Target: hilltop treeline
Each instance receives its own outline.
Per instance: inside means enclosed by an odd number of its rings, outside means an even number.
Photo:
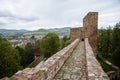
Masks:
[[[99,28],[98,39],[98,54],[105,58],[106,59],[107,59],[114,64],[120,67],[120,61],[119,63],[120,59],[120,22],[116,24],[113,28],[109,26],[107,29],[102,28],[100,30]]]
[[[44,58],[42,59],[44,60],[48,58],[69,44],[70,42],[69,38],[66,36],[62,37],[64,38],[59,38],[59,37],[56,33],[52,32],[50,32],[44,36],[41,40],[36,40],[36,39],[33,35],[31,38],[32,42],[29,43],[23,46],[21,46],[13,47],[11,43],[8,41],[0,37],[0,78],[7,76],[8,77],[12,76],[13,74],[19,70],[20,70],[28,66],[35,58],[34,58],[35,56],[34,55],[38,49],[40,52],[40,57]]]

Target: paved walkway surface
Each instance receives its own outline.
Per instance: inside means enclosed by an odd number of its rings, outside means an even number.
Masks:
[[[86,80],[87,78],[86,64],[85,60],[86,62],[85,50],[84,46],[84,42],[80,42],[73,52],[72,54],[65,63],[62,67],[58,72],[54,78],[54,80]]]

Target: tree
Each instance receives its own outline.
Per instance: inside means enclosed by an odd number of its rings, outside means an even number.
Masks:
[[[5,36],[1,33],[0,34],[0,40],[6,40]]]
[[[35,44],[29,43],[25,46],[25,50],[24,61],[24,65],[25,63],[24,67],[28,66],[34,59],[34,54],[35,50],[34,45]]]
[[[35,41],[35,49],[40,49],[40,45],[41,41],[40,40],[36,40],[38,41]]]
[[[36,49],[40,49],[39,45],[40,47],[40,41],[36,41],[35,43],[27,43],[29,44],[25,45],[25,48],[22,48],[18,46],[15,48],[18,50],[19,54],[21,57],[21,66],[23,66],[23,68],[24,68],[30,64],[34,59],[34,54],[36,50]]]
[[[0,40],[0,78],[5,77],[3,76],[8,76],[9,77],[14,74],[14,73],[20,69],[21,69],[20,62],[20,57],[17,50],[12,47],[12,46],[8,41]]]
[[[112,31],[110,26],[106,29],[101,29],[99,30],[98,41],[98,51],[103,54],[101,55],[107,58],[109,55],[110,55],[112,46],[112,40],[111,42],[112,36]]]
[[[21,66],[25,67],[26,63],[25,64],[26,59],[25,54],[25,50],[22,48],[18,46],[15,48],[17,49],[19,54],[21,58],[21,63],[20,61]]]
[[[64,48],[65,47],[71,43],[68,37],[67,36],[66,34],[64,37],[63,35],[63,39],[62,37],[60,45],[61,48],[60,49]]]
[[[106,29],[101,29],[99,30],[98,41],[99,42],[98,45],[98,49],[99,53],[103,53],[101,55],[105,58],[109,60],[114,64],[120,67],[120,61],[119,63],[120,57],[120,23],[117,23],[112,30],[110,27]]]
[[[47,58],[51,56],[56,53],[59,49],[59,44],[60,46],[59,42],[59,38],[58,35],[54,34],[56,33],[49,32],[44,38],[43,36],[43,40],[42,38],[40,45],[41,43],[40,47],[44,58]]]
[[[68,39],[66,34],[64,37],[63,35],[63,39],[65,43]]]
[[[34,35],[32,35],[31,38],[30,38],[32,43],[35,43],[36,39]]]
[[[113,52],[112,59],[115,65],[119,66],[120,68],[120,61],[119,63],[120,59],[120,23],[117,23],[114,28],[113,31],[113,46],[112,44],[113,51],[112,49]]]
[[[2,38],[3,34],[0,33],[0,41]]]

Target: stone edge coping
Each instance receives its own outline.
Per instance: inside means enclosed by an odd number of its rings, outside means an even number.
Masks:
[[[51,57],[47,59],[44,63],[44,65],[50,64],[50,67],[52,63],[52,65],[57,61],[63,56],[67,55],[68,52],[75,47],[76,47],[76,46],[79,41],[77,38],[74,42],[69,45],[58,52]],[[42,66],[45,67],[47,66]]]
[[[88,80],[109,80],[109,79],[106,73],[104,72],[99,63],[94,55],[93,51],[89,43],[88,38],[85,38],[85,44],[86,56],[87,66],[88,76]]]
[[[30,80],[28,79],[33,80],[43,80],[47,79],[50,80],[54,77],[57,72],[62,66],[66,60],[71,54],[73,50],[78,44],[80,40],[78,39],[77,39],[69,45],[58,52],[49,58],[44,62],[40,66],[39,68],[26,68],[22,70],[19,71],[13,75],[10,79],[11,80],[17,80],[15,79],[20,80]]]

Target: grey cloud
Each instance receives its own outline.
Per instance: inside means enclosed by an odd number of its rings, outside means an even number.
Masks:
[[[11,12],[5,11],[0,11],[0,17],[14,17],[14,16]]]
[[[2,18],[0,24],[1,25],[8,25],[6,24],[16,23],[20,21],[21,22],[30,22],[38,20],[38,18],[34,17],[30,16],[32,17],[28,17],[18,16],[17,15],[10,13],[12,12],[8,11],[3,10],[5,11],[0,11],[0,18]]]
[[[1,22],[0,21],[0,25],[3,26],[6,24]]]
[[[38,18],[34,17],[20,17],[16,19],[24,21],[26,22],[30,22],[34,21],[39,20]]]
[[[120,15],[119,16],[120,6],[120,1],[118,0],[105,0],[107,1],[101,0],[102,1],[94,0],[89,1],[87,0],[20,0],[19,2],[15,0],[4,0],[4,2],[6,2],[9,7],[10,4],[10,8],[7,8],[6,5],[2,4],[0,4],[0,17],[4,17],[5,22],[1,23],[1,25],[5,24],[9,25],[7,27],[15,26],[12,28],[14,28],[19,25],[20,26],[19,28],[33,29],[33,28],[37,29],[33,26],[40,26],[38,28],[44,27],[45,26],[49,28],[54,27],[60,27],[71,26],[77,24],[76,26],[79,26],[79,22],[81,25],[83,17],[88,13],[86,12],[93,11],[98,11],[100,16],[99,19],[99,26],[109,25],[109,22],[117,22]],[[1,8],[6,8],[2,10],[3,11],[1,11]],[[31,28],[28,28],[28,26],[31,26]],[[4,10],[9,10],[5,12]],[[117,13],[117,15],[115,14],[113,13]],[[14,2],[15,1],[17,2]],[[7,3],[8,2],[10,3]],[[16,14],[13,14],[14,13]]]

